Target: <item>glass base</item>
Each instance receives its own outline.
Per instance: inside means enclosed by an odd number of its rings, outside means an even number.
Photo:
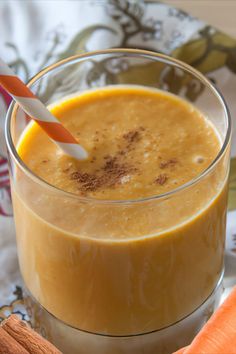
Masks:
[[[27,289],[25,291],[25,302],[31,321],[33,328],[46,338],[65,354],[158,354],[170,354],[182,347],[189,344],[203,325],[205,324],[215,309],[219,304],[223,289],[222,281],[223,275],[214,290],[204,303],[188,316],[172,325],[162,329],[148,333],[129,336],[114,336],[94,334],[82,330],[76,329],[66,324],[51,314],[37,302]]]

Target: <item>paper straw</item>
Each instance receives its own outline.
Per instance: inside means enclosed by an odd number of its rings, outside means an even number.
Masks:
[[[78,143],[68,130],[56,119],[46,107],[33,93],[14,73],[6,63],[0,59],[0,83],[3,87],[15,100],[22,108],[47,134],[51,138],[53,142],[57,144],[60,149],[68,155],[80,160],[86,159],[88,155],[87,151],[80,145]]]

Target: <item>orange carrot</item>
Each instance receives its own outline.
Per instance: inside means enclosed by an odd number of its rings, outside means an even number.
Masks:
[[[189,347],[187,346],[185,347],[184,347],[173,353],[171,354],[185,354],[185,350]]]
[[[184,354],[236,354],[236,286],[224,302],[219,308],[212,316],[199,333],[195,338],[189,347],[185,349]]]

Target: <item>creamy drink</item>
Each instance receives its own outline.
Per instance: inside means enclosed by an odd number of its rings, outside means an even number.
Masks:
[[[94,333],[113,335],[127,335],[144,333],[160,329],[179,321],[200,306],[213,290],[222,272],[223,252],[225,234],[226,188],[222,164],[207,180],[203,180],[195,190],[190,186],[174,200],[168,194],[199,176],[215,159],[221,147],[221,141],[215,129],[208,119],[193,106],[176,96],[164,92],[139,86],[109,87],[88,91],[80,95],[66,98],[50,106],[52,112],[80,142],[90,154],[86,161],[78,161],[62,153],[35,123],[30,123],[22,135],[17,150],[22,160],[35,175],[60,190],[71,194],[72,202],[67,204],[62,198],[46,195],[20,174],[16,177],[20,188],[13,187],[14,212],[16,225],[20,267],[26,286],[43,307],[59,319],[71,326]],[[165,195],[163,203],[156,206],[154,196]],[[84,203],[78,204],[74,196],[80,197]]]

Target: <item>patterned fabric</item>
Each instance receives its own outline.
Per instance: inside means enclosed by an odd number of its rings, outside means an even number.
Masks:
[[[236,86],[236,40],[182,11],[156,1],[118,0],[56,1],[13,1],[1,0],[0,5],[0,55],[25,82],[33,75],[44,67],[63,58],[86,51],[114,47],[125,47],[152,50],[164,53],[185,61],[204,73],[210,80],[218,86],[224,95],[230,108],[233,119],[236,114],[235,90]],[[22,294],[20,286],[20,279],[16,256],[16,251],[9,186],[9,180],[6,162],[6,152],[3,135],[4,123],[7,107],[12,99],[0,88],[0,236],[0,307],[0,320],[8,316],[10,312],[21,313],[24,319],[27,313],[22,305]],[[230,183],[229,210],[231,210],[228,215],[225,288],[229,291],[236,282],[234,271],[236,264],[236,210],[236,172],[236,159],[232,159]],[[113,72],[125,66],[124,62],[114,63],[106,68],[105,83],[111,83],[113,79]],[[144,75],[148,83],[152,83],[151,67],[147,66],[141,70],[138,66],[135,74]],[[173,71],[166,78],[168,85],[175,85],[174,90],[178,93],[178,83],[179,79]],[[193,102],[197,97],[202,87],[186,88],[189,97]],[[59,82],[52,82],[47,88],[47,94],[53,94]],[[96,70],[91,70],[89,77],[90,83],[100,79],[97,75]],[[236,139],[234,139],[232,153],[236,157]]]

